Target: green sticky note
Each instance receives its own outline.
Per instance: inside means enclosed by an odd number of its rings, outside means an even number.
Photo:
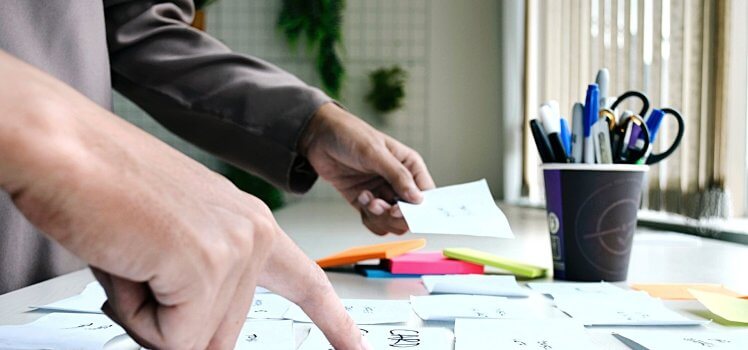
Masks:
[[[692,295],[702,304],[713,313],[727,320],[735,322],[748,323],[748,299],[745,299],[727,295],[694,289],[689,289],[688,292]]]
[[[443,250],[443,254],[449,258],[465,261],[477,264],[499,268],[510,272],[518,276],[530,278],[544,277],[548,269],[519,262],[488,253],[469,248],[448,248]]]

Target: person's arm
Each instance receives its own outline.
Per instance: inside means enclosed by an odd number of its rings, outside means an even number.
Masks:
[[[298,139],[312,115],[330,98],[319,90],[306,84],[294,76],[263,60],[234,52],[213,37],[189,26],[194,14],[193,2],[189,0],[158,2],[146,0],[109,0],[104,2],[113,87],[138,105],[171,131],[202,148],[235,165],[260,176],[280,187],[295,192],[306,192],[318,177],[304,157],[297,153]]]
[[[169,129],[193,143],[244,169],[259,175],[283,188],[297,192],[304,192],[312,185],[318,173],[336,187],[347,201],[360,211],[364,224],[376,234],[404,233],[408,228],[394,202],[397,198],[416,203],[421,200],[420,190],[434,188],[434,183],[418,153],[378,131],[333,103],[320,91],[307,85],[292,75],[260,59],[233,52],[214,38],[189,26],[194,10],[192,2],[188,0],[161,2],[142,0],[110,0],[106,2],[107,36],[111,59],[113,83],[116,89],[135,102]]]
[[[347,314],[323,272],[301,252],[277,224],[268,208],[258,199],[240,191],[224,178],[101,108],[65,84],[14,58],[0,50],[0,131],[0,188],[9,193],[17,207],[34,225],[90,264],[109,297],[102,310],[125,328],[136,341],[150,348],[193,349],[232,349],[251,304],[256,283],[298,303],[324,332],[337,349],[363,349],[361,334]]]

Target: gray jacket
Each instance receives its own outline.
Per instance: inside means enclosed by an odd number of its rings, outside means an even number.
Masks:
[[[167,2],[142,0],[64,0],[47,1],[3,0],[0,4],[0,49],[33,65],[73,87],[101,106],[111,108],[112,87],[133,101],[173,132],[225,160],[265,178],[281,188],[295,192],[305,192],[318,177],[307,161],[296,152],[297,140],[315,110],[330,99],[317,89],[310,87],[292,75],[262,60],[233,52],[215,39],[189,26],[194,10],[192,2],[188,0]],[[0,294],[84,267],[83,263],[34,228],[14,206],[5,192],[0,191]],[[4,122],[10,122],[13,116],[2,116]]]

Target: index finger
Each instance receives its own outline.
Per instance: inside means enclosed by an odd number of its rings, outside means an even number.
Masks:
[[[363,339],[358,328],[345,310],[343,305],[326,276],[319,266],[307,257],[283,231],[278,228],[278,234],[269,257],[259,278],[258,284],[298,304],[325,335],[335,349],[363,349]]]

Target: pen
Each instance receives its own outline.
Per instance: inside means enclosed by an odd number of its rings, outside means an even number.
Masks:
[[[610,132],[614,125],[614,120],[615,114],[609,109],[605,108],[600,110],[600,120],[593,125],[593,142],[595,149],[596,158],[600,164],[609,164],[613,163],[613,155],[611,149],[611,141]]]
[[[650,138],[650,143],[653,143],[662,122],[663,118],[665,114],[662,110],[658,109],[653,109],[649,116],[645,122],[649,130]]]
[[[603,68],[598,71],[596,78],[596,83],[599,88],[599,100],[600,108],[605,108],[608,106],[608,102],[607,98],[608,96],[609,76],[609,72],[607,68]]]
[[[551,148],[550,143],[542,126],[535,118],[530,121],[530,126],[533,137],[541,159],[545,163],[550,163],[555,161],[555,156]]]
[[[611,150],[614,161],[616,162],[620,159],[621,153],[622,138],[624,137],[624,132],[626,131],[622,127],[633,114],[633,112],[629,110],[625,110],[620,117],[616,122],[616,127],[611,133]]]
[[[574,104],[572,114],[572,135],[571,144],[572,142],[571,151],[571,159],[576,163],[581,163],[583,160],[583,143],[584,131],[583,114],[584,112],[583,105],[578,102]]]
[[[584,112],[584,149],[583,153],[584,163],[591,164],[595,164],[595,158],[593,142],[591,132],[592,127],[598,118],[599,92],[597,84],[590,84],[588,87],[585,101]]]
[[[560,118],[556,115],[554,113],[552,109],[549,105],[541,105],[539,113],[544,128],[547,133],[547,137],[550,143],[551,148],[555,157],[555,161],[561,163],[566,163],[568,159],[567,160],[566,152],[563,146],[563,142],[560,135]]]
[[[572,139],[568,122],[565,118],[561,117],[560,120],[560,134],[566,154],[567,158],[571,156],[571,139]],[[571,158],[569,162],[574,162]]]

